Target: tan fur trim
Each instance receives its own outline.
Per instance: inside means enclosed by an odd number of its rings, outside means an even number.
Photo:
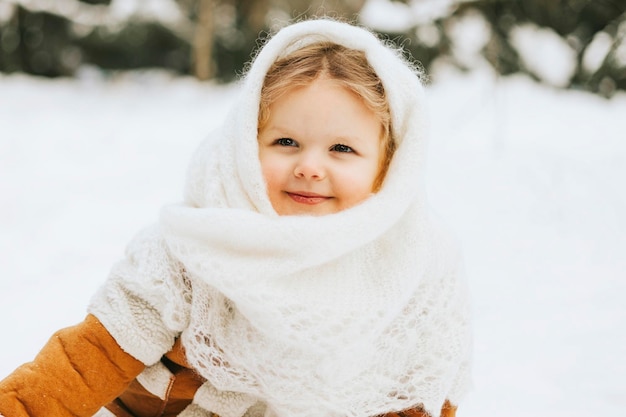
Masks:
[[[162,362],[159,362],[145,369],[141,374],[137,376],[137,381],[150,393],[165,401],[167,397],[168,391],[170,387],[173,374]]]

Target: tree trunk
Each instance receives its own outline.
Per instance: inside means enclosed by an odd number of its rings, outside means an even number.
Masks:
[[[194,75],[200,80],[206,80],[210,79],[214,76],[213,71],[212,55],[214,31],[214,16],[215,0],[198,0],[197,19],[194,33],[193,46],[192,64]]]

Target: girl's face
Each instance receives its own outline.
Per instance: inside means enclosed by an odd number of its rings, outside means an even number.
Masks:
[[[367,108],[357,96],[333,80],[321,77],[306,86],[288,91],[269,106],[270,116],[258,135],[260,161],[271,204],[279,215],[322,215],[335,213],[358,204],[372,194],[381,159],[381,123],[373,112]]]

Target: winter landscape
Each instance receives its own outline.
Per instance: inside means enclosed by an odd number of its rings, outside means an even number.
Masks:
[[[441,68],[428,86],[432,117],[428,177],[429,195],[433,206],[455,230],[463,246],[474,307],[475,345],[474,388],[459,410],[459,416],[572,417],[595,415],[623,415],[626,403],[626,186],[626,94],[619,93],[609,100],[584,92],[559,90],[520,76],[500,78],[487,69],[465,74]],[[86,67],[76,79],[46,79],[16,74],[0,76],[0,329],[2,336],[0,378],[32,358],[54,331],[82,320],[91,295],[103,281],[112,264],[123,256],[124,246],[138,229],[155,221],[161,205],[180,200],[186,165],[192,152],[209,130],[218,124],[236,96],[238,85],[205,83],[156,71],[136,72],[107,76]]]

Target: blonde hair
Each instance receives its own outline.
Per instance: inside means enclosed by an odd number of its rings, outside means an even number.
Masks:
[[[352,49],[327,41],[310,44],[297,50],[287,56],[276,60],[266,74],[261,94],[258,122],[259,132],[269,120],[271,104],[288,91],[295,88],[307,86],[320,76],[325,76],[336,81],[362,99],[363,103],[377,116],[381,124],[381,157],[378,174],[373,185],[373,190],[378,191],[381,187],[395,150],[395,144],[391,132],[391,118],[389,105],[382,83],[362,51]]]

